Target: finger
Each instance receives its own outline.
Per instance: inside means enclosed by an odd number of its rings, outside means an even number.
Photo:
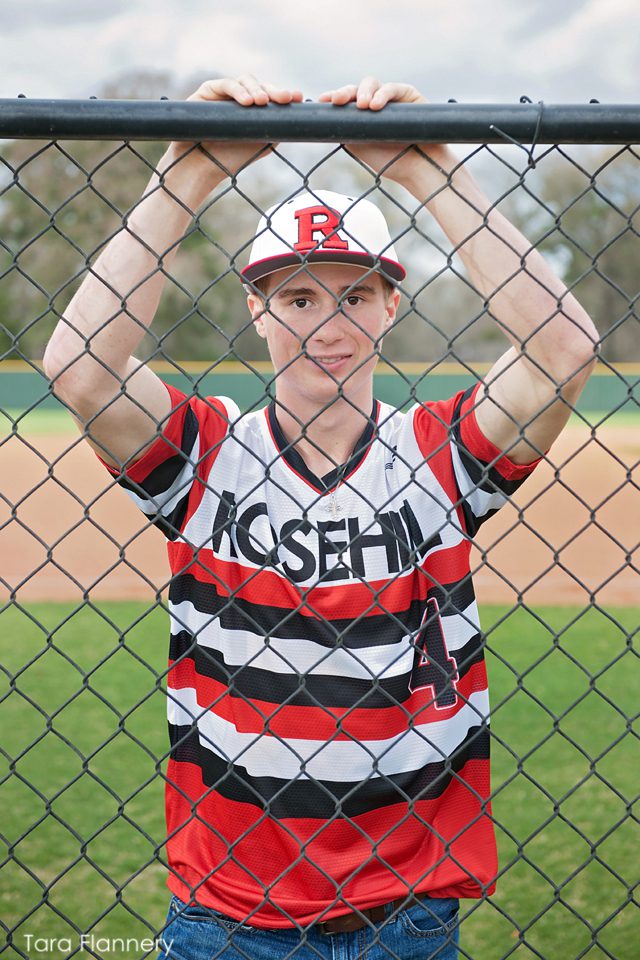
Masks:
[[[425,99],[414,86],[404,83],[392,82],[388,82],[378,86],[371,99],[369,105],[371,109],[380,110],[389,102],[400,102],[409,103],[426,102]]]
[[[207,101],[215,101],[233,99],[244,99],[247,95],[247,91],[235,80],[228,78],[220,78],[222,79],[208,80],[203,82],[197,90],[187,98],[188,100]]]
[[[263,106],[271,101],[283,104],[302,101],[304,95],[298,90],[287,90],[279,88],[274,85],[261,82],[251,75],[247,74],[235,79],[226,78],[206,81],[187,99],[191,101],[207,101],[234,100],[242,106]]]
[[[287,104],[293,102],[301,102],[303,98],[303,93],[299,90],[290,90],[278,87],[273,84],[261,82],[251,75],[247,75],[239,78],[239,81],[253,99],[253,103],[260,106],[265,105],[269,102],[275,102],[281,104]]]
[[[236,80],[228,78],[205,81],[187,100],[209,101],[234,100],[244,106],[252,105],[255,101],[249,78],[240,78]]]
[[[269,101],[269,95],[264,85],[251,74],[246,74],[239,77],[237,82],[245,90],[249,97],[252,104],[259,105],[266,105]],[[243,105],[248,101],[243,100]]]
[[[281,104],[287,104],[293,102],[301,102],[303,99],[303,93],[299,90],[290,90],[276,87],[275,85],[264,83],[263,87],[267,93],[271,101]]]
[[[369,109],[371,102],[381,85],[377,79],[371,76],[368,76],[361,80],[358,86],[356,99],[356,103],[359,109]]]
[[[344,105],[356,99],[357,91],[357,87],[353,84],[349,84],[337,89],[325,92],[318,97],[318,102],[330,102],[336,105]]]

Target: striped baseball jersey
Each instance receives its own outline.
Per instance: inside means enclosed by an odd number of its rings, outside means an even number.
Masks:
[[[438,897],[475,897],[492,890],[497,864],[489,801],[489,707],[482,639],[470,573],[470,540],[481,522],[496,511],[534,468],[513,464],[482,435],[473,412],[477,387],[445,401],[415,405],[407,414],[376,401],[368,424],[348,463],[322,478],[315,477],[279,428],[276,404],[243,415],[228,398],[189,398],[169,386],[173,410],[161,437],[118,478],[141,509],[166,535],[172,577],[169,592],[171,635],[167,697],[171,752],[165,781],[170,890],[258,927],[285,927],[393,901],[412,891]]]

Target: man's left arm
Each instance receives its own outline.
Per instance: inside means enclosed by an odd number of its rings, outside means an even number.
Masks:
[[[512,344],[509,349],[492,367],[478,396],[476,415],[482,434],[516,463],[531,463],[550,447],[566,423],[595,363],[598,333],[591,319],[541,255],[493,205],[448,146],[427,144],[407,151],[395,143],[350,145],[351,151],[377,172],[401,184],[434,216],[463,262],[474,287],[485,300],[488,312]],[[359,84],[324,94],[321,99],[338,105],[353,101],[362,109],[380,110],[389,102],[417,103],[426,101],[413,86],[397,83],[382,84],[368,77]]]
[[[417,199],[431,197],[425,204],[444,231],[466,267],[470,281],[486,303],[486,308],[512,345],[492,367],[478,396],[475,414],[482,433],[515,463],[529,463],[547,451],[566,423],[595,363],[598,333],[591,319],[537,250],[488,200],[477,184],[446,146],[415,152],[419,159],[412,179],[404,184]],[[434,191],[434,170],[441,177],[441,186]],[[420,164],[431,169],[420,171]]]

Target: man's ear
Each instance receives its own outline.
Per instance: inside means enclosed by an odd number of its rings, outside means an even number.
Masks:
[[[390,294],[387,301],[386,307],[385,326],[385,330],[389,329],[395,320],[401,297],[400,291],[395,287]]]
[[[247,305],[253,321],[256,331],[261,338],[266,339],[266,334],[264,320],[266,313],[266,308],[264,299],[257,293],[252,291],[247,294]]]

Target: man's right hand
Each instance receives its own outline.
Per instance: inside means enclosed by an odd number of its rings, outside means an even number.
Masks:
[[[266,155],[273,146],[262,143],[232,142],[217,141],[200,143],[200,151],[194,151],[194,143],[174,142],[165,156],[169,163],[175,162],[187,154],[191,163],[195,162],[200,166],[210,165],[212,178],[219,181],[227,175],[234,175],[262,155]],[[282,105],[303,101],[302,91],[282,89],[272,84],[262,82],[248,74],[235,79],[226,78],[206,81],[187,99],[192,102],[207,102],[234,101],[244,107],[263,107],[271,102]]]

